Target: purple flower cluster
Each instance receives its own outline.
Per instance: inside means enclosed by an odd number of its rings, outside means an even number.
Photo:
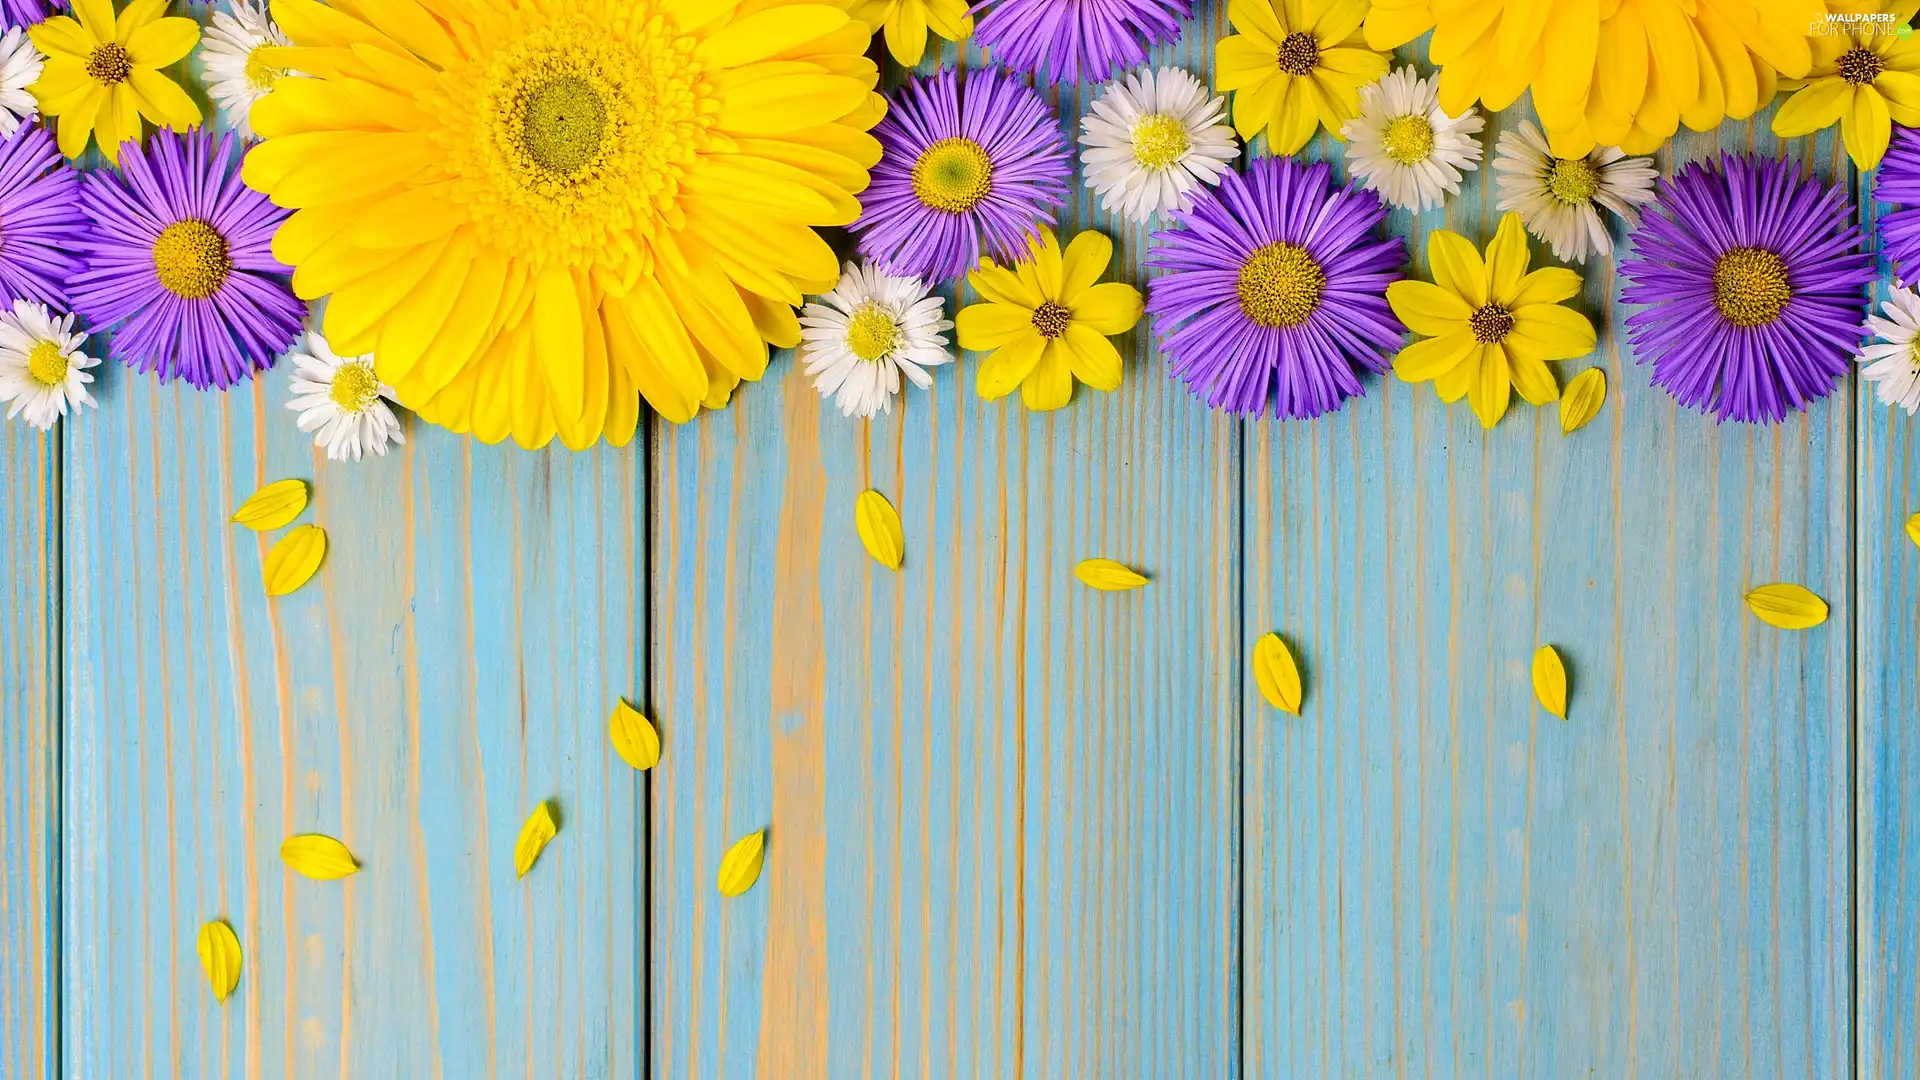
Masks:
[[[63,310],[68,306],[67,284],[82,265],[74,255],[88,230],[81,212],[81,178],[59,152],[51,135],[38,125],[24,125],[0,142],[0,310],[11,310],[14,300],[25,300]]]
[[[1149,46],[1174,40],[1179,34],[1180,21],[1192,14],[1191,0],[984,0],[971,10],[979,18],[973,40],[1012,70],[1069,82],[1086,78],[1105,81],[1124,68],[1145,62]]]
[[[1896,126],[1889,149],[1880,164],[1874,190],[1874,197],[1879,201],[1900,205],[1899,209],[1882,215],[1877,222],[1880,249],[1896,268],[1903,268],[1904,276],[1913,277],[1920,268],[1920,131]]]
[[[0,0],[0,16],[4,16],[4,29],[19,26],[30,26],[43,21],[55,12],[66,10],[69,6],[65,0]]]

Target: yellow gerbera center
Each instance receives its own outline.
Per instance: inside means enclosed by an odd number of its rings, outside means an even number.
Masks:
[[[1152,170],[1160,170],[1179,162],[1191,148],[1187,126],[1176,117],[1165,114],[1150,114],[1135,121],[1131,130],[1134,159],[1139,166]]]
[[[1857,86],[1873,82],[1885,69],[1884,62],[1879,55],[1866,48],[1856,47],[1839,57],[1836,69],[1841,78],[1850,85]]]
[[[1052,300],[1046,300],[1035,309],[1031,318],[1032,324],[1042,337],[1051,340],[1058,339],[1065,334],[1071,322],[1071,313],[1068,308]]]
[[[271,90],[276,80],[288,74],[286,69],[266,64],[261,58],[262,49],[272,47],[264,45],[254,48],[249,54],[243,70],[247,83],[252,89],[263,92]]]
[[[1303,323],[1318,308],[1326,283],[1325,271],[1302,246],[1277,241],[1257,249],[1242,267],[1238,275],[1237,294],[1241,311],[1257,325],[1272,328],[1292,327]]]
[[[1601,178],[1598,168],[1585,158],[1554,158],[1549,163],[1546,176],[1546,190],[1557,202],[1569,206],[1585,205],[1599,192]]]
[[[340,365],[335,371],[329,393],[330,400],[346,414],[359,414],[372,405],[379,395],[379,383],[371,364],[348,362]]]
[[[28,353],[27,366],[29,377],[42,387],[54,387],[63,383],[68,375],[70,363],[57,344],[51,341],[39,341]]]
[[[848,320],[846,335],[846,346],[864,361],[874,362],[883,359],[896,348],[900,335],[900,326],[891,314],[876,304],[868,304],[856,310]]]
[[[1295,76],[1305,76],[1311,74],[1319,64],[1320,50],[1317,42],[1311,33],[1297,31],[1288,34],[1281,42],[1277,54],[1277,65],[1282,72]]]
[[[1469,320],[1470,328],[1476,340],[1483,344],[1499,344],[1513,331],[1515,323],[1514,315],[1502,305],[1490,303],[1479,308],[1472,313]]]
[[[927,147],[916,160],[912,173],[913,190],[922,203],[931,208],[950,213],[965,213],[977,206],[992,191],[993,164],[984,148],[972,139],[960,136],[940,140]]]
[[[1386,125],[1383,135],[1383,144],[1388,157],[1397,163],[1409,167],[1425,160],[1432,154],[1435,144],[1435,131],[1425,116],[1407,115],[1394,118]]]
[[[1714,272],[1714,301],[1719,312],[1730,322],[1739,327],[1755,327],[1774,322],[1792,295],[1787,267],[1778,255],[1760,248],[1744,247],[1729,250],[1718,258]]]
[[[159,283],[179,298],[203,301],[217,293],[232,271],[228,242],[208,222],[198,219],[185,219],[168,226],[154,242],[153,260]]]
[[[127,49],[118,43],[106,42],[94,47],[84,65],[85,72],[91,78],[104,85],[112,86],[126,81],[132,75],[132,61]]]
[[[599,155],[607,124],[607,106],[601,95],[586,78],[570,75],[556,78],[538,87],[529,95],[525,105],[522,124],[522,147],[538,167],[558,177],[569,177],[583,169]]]

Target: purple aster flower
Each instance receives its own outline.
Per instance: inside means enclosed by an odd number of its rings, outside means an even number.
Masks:
[[[1105,81],[1121,69],[1140,64],[1147,58],[1147,46],[1176,39],[1181,21],[1192,13],[1191,0],[984,0],[971,10],[979,19],[973,40],[1012,70],[1043,75],[1051,81],[1075,82],[1084,77]]]
[[[275,230],[291,214],[241,183],[241,151],[231,132],[216,139],[206,130],[182,135],[163,129],[143,147],[123,152],[120,171],[101,170],[85,178],[85,210],[94,232],[82,246],[89,266],[72,281],[75,307],[96,328],[114,331],[109,355],[139,371],[158,371],[163,382],[179,375],[195,388],[225,388],[270,366],[300,334],[306,306],[290,291],[291,269],[274,258],[269,247]]]
[[[893,274],[917,276],[936,282],[955,280],[976,266],[986,244],[1001,261],[1012,262],[1022,254],[1066,197],[1071,169],[1068,145],[1054,112],[1036,92],[994,68],[967,71],[964,83],[953,69],[915,79],[897,93],[886,118],[873,130],[884,150],[861,201],[863,214],[852,226],[862,253]]]
[[[1734,155],[1685,166],[1661,186],[1659,198],[1633,236],[1634,256],[1621,264],[1620,274],[1631,282],[1621,293],[1626,302],[1651,306],[1627,319],[1630,341],[1641,364],[1653,364],[1653,381],[1684,405],[1742,422],[1777,421],[1830,393],[1861,339],[1867,304],[1864,288],[1875,276],[1843,187],[1825,185],[1784,162]]]
[[[45,304],[62,312],[68,308],[68,283],[82,265],[74,254],[88,232],[81,211],[81,181],[44,127],[24,125],[0,142],[0,309],[9,310],[16,299]]]
[[[4,16],[4,28],[34,25],[44,20],[55,12],[67,9],[66,0],[0,0],[0,16]]]
[[[1882,202],[1900,204],[1901,208],[1880,217],[1877,223],[1880,248],[1896,267],[1904,265],[1910,273],[1920,266],[1920,131],[1895,125],[1889,150],[1881,161],[1874,191],[1875,198]]]
[[[1389,212],[1377,195],[1354,184],[1333,190],[1328,166],[1268,157],[1252,162],[1244,178],[1231,171],[1189,211],[1172,211],[1175,228],[1155,233],[1147,264],[1171,271],[1150,283],[1147,309],[1171,372],[1211,406],[1255,417],[1270,407],[1276,418],[1313,417],[1338,409],[1347,398],[1364,394],[1356,366],[1375,372],[1386,370],[1406,331],[1384,298],[1388,284],[1401,278],[1407,254],[1404,241],[1375,231]]]

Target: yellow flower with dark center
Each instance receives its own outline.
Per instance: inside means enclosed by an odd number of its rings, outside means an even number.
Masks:
[[[73,16],[56,15],[28,29],[33,45],[48,57],[38,80],[28,88],[45,114],[54,118],[59,148],[68,158],[78,158],[94,139],[110,162],[117,164],[121,144],[140,139],[143,118],[182,132],[200,123],[201,112],[191,97],[159,70],[184,58],[200,39],[199,25],[191,18],[165,17],[168,0],[131,0],[116,17],[112,0],[73,0]]]
[[[967,0],[841,0],[853,18],[868,24],[874,34],[883,32],[889,54],[900,64],[910,68],[918,65],[924,56],[929,32],[948,41],[962,41],[971,35],[974,23]]]
[[[1053,233],[1048,229],[1030,245],[1028,257],[1009,269],[984,260],[967,280],[986,302],[963,308],[955,319],[959,345],[968,350],[989,352],[977,371],[976,390],[983,399],[996,400],[1019,388],[1026,407],[1040,412],[1060,408],[1070,400],[1075,379],[1103,392],[1118,389],[1124,376],[1121,357],[1108,338],[1133,328],[1143,312],[1143,299],[1136,287],[1120,282],[1097,283],[1112,259],[1114,245],[1104,235],[1091,231],[1078,233],[1063,254]]]
[[[380,380],[427,420],[493,443],[509,437],[530,448],[559,437],[572,448],[633,437],[641,397],[674,422],[726,404],[737,382],[761,377],[772,346],[797,346],[801,333],[793,308],[835,283],[839,264],[815,227],[850,224],[881,147],[867,132],[884,113],[866,27],[832,4],[777,0],[397,0],[328,8],[312,0],[274,0],[273,15],[295,46],[260,50],[261,63],[313,76],[283,80],[251,110],[252,127],[267,140],[246,158],[246,182],[296,212],[275,237],[274,254],[296,268],[294,287],[304,299],[330,295],[324,331],[341,355],[372,355]]]
[[[1893,124],[1920,126],[1920,35],[1898,33],[1910,25],[1920,0],[1873,0],[1869,2],[1837,3],[1827,32],[1812,38],[1813,60],[1806,78],[1783,81],[1782,88],[1795,91],[1774,116],[1772,131],[1784,137],[1801,136],[1839,123],[1844,145],[1854,165],[1863,170],[1877,166],[1889,146]]]
[[[1265,129],[1271,153],[1288,156],[1302,149],[1322,125],[1338,139],[1341,125],[1359,112],[1359,88],[1382,76],[1388,69],[1388,54],[1368,48],[1361,28],[1368,9],[1367,0],[1229,0],[1228,14],[1236,33],[1220,41],[1216,51],[1215,90],[1233,92],[1233,124],[1244,140]]]
[[[1464,236],[1443,229],[1430,234],[1428,251],[1433,283],[1403,279],[1388,286],[1387,297],[1396,316],[1416,334],[1427,336],[1401,350],[1393,362],[1395,373],[1405,382],[1433,381],[1441,400],[1451,403],[1466,395],[1483,426],[1491,429],[1506,412],[1513,389],[1533,405],[1559,400],[1559,385],[1545,362],[1585,356],[1596,347],[1595,329],[1585,316],[1559,305],[1579,292],[1582,278],[1572,270],[1547,267],[1528,273],[1530,257],[1526,235],[1518,214],[1505,213],[1484,258]]]

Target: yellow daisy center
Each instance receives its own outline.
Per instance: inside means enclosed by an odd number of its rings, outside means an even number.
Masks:
[[[1432,153],[1435,145],[1435,132],[1427,118],[1419,115],[1405,115],[1393,119],[1386,126],[1383,133],[1383,144],[1389,158],[1404,166],[1410,166],[1426,160]]]
[[[263,92],[271,90],[276,80],[288,74],[285,69],[269,65],[262,60],[261,51],[272,46],[262,45],[249,52],[244,68],[244,72],[247,83],[252,89]]]
[[[126,81],[132,75],[132,62],[129,52],[121,45],[114,42],[107,42],[95,46],[85,62],[84,69],[89,77],[106,86],[112,86]]]
[[[1046,300],[1035,309],[1031,318],[1032,324],[1042,337],[1051,340],[1058,339],[1065,334],[1071,322],[1071,313],[1068,308],[1052,300]]]
[[[27,367],[29,376],[40,386],[50,388],[62,384],[68,375],[70,363],[57,344],[51,341],[41,341],[36,343],[28,354]]]
[[[1311,74],[1319,64],[1320,50],[1317,42],[1311,33],[1297,31],[1288,34],[1281,42],[1277,54],[1277,65],[1282,72],[1295,76],[1305,76]]]
[[[1729,250],[1718,258],[1714,272],[1714,302],[1720,313],[1735,326],[1747,328],[1765,325],[1776,320],[1792,295],[1787,267],[1778,255],[1760,248],[1744,247]]]
[[[846,334],[846,346],[863,361],[876,362],[886,357],[897,346],[901,329],[891,314],[876,304],[868,304],[856,310],[849,319]]]
[[[156,273],[161,285],[179,298],[203,301],[217,293],[232,271],[228,242],[207,222],[197,219],[184,219],[166,227],[154,243],[152,255]]]
[[[1585,205],[1599,192],[1601,178],[1598,168],[1585,158],[1555,158],[1550,160],[1546,175],[1546,187],[1549,194],[1559,203],[1569,206]]]
[[[1179,162],[1191,148],[1187,126],[1176,117],[1165,114],[1150,114],[1135,121],[1131,130],[1134,159],[1139,166],[1152,170],[1160,170]]]
[[[1854,86],[1872,83],[1885,69],[1884,62],[1879,55],[1866,48],[1856,46],[1840,57],[1836,67],[1837,72],[1844,81]]]
[[[372,405],[379,395],[379,383],[371,364],[348,362],[340,365],[335,371],[329,393],[330,400],[345,413],[358,415]]]
[[[1326,284],[1325,272],[1304,247],[1277,241],[1257,249],[1242,267],[1238,275],[1237,294],[1241,311],[1257,325],[1272,328],[1292,327],[1305,322],[1318,307]]]
[[[977,206],[992,190],[993,164],[983,146],[968,137],[954,137],[937,141],[926,148],[915,162],[911,176],[913,190],[922,203],[930,208],[950,213],[965,213]]]
[[[1513,331],[1515,323],[1514,315],[1502,305],[1490,303],[1474,311],[1468,321],[1475,340],[1483,344],[1499,344]]]

